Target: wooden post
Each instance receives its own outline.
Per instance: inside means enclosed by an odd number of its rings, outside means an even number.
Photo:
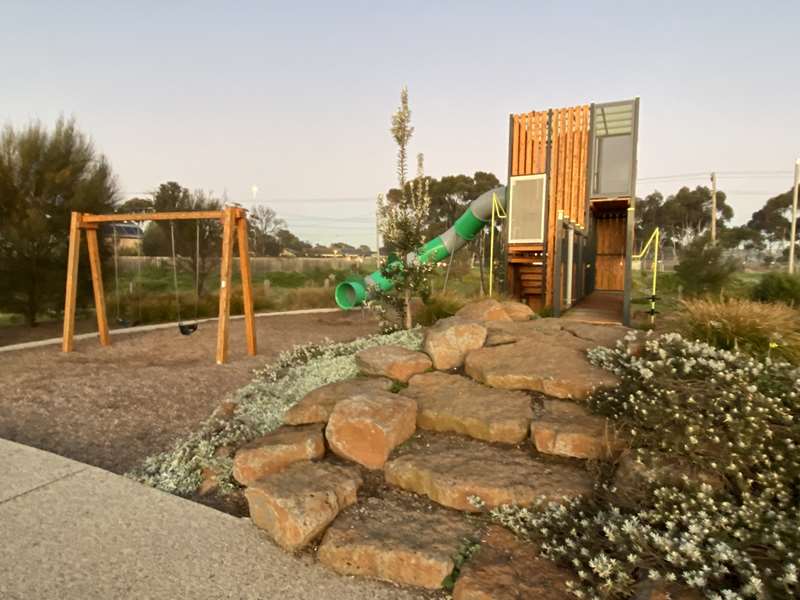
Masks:
[[[220,287],[216,363],[221,364],[226,363],[228,347],[231,288],[233,243],[233,233],[235,214],[235,207],[226,207],[224,211],[223,222],[222,249],[222,255],[220,271]]]
[[[249,256],[248,231],[247,219],[243,211],[240,210],[236,222],[238,237],[239,261],[243,292],[244,315],[247,345],[247,350],[249,355],[254,356],[257,354],[257,346],[254,316],[253,297]]]
[[[99,338],[101,345],[106,346],[110,345],[103,284],[99,251],[97,228],[92,226],[86,230],[87,241],[91,271],[93,291]]]
[[[80,228],[82,215],[78,212],[72,212],[71,214],[66,287],[63,330],[62,352],[71,352],[73,348],[73,339],[74,333],[78,267],[80,248]]]

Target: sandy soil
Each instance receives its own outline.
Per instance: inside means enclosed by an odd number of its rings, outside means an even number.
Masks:
[[[216,323],[203,324],[193,336],[185,337],[172,329],[112,337],[113,346],[102,348],[95,339],[77,341],[75,353],[62,354],[58,345],[0,354],[0,437],[46,450],[119,473],[128,471],[148,455],[168,449],[179,438],[195,429],[227,395],[250,380],[252,370],[269,362],[280,352],[297,344],[328,339],[344,341],[374,332],[377,326],[359,313],[336,313],[257,318],[259,356],[246,356],[243,320],[231,321],[229,365],[215,366]]]

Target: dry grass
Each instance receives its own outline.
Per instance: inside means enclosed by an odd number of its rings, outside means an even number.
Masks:
[[[780,303],[763,303],[740,299],[729,299],[718,301],[707,299],[695,299],[682,302],[677,325],[681,332],[690,337],[703,340],[717,347],[730,350],[738,350],[761,356],[769,356],[786,360],[794,364],[800,364],[800,311]]]

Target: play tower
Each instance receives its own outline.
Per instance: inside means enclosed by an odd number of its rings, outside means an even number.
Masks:
[[[606,320],[630,321],[630,304],[639,105],[639,98],[629,100],[590,104],[510,115],[508,160],[507,291],[537,310],[549,307],[555,317],[574,305],[591,306]]]

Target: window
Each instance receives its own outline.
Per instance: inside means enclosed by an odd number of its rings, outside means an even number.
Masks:
[[[635,100],[595,105],[593,117],[593,141],[592,196],[608,197],[621,196],[630,196],[632,192],[632,183],[631,179],[635,157],[634,138],[636,114]]]
[[[546,174],[511,177],[510,184],[509,209],[509,243],[530,242],[543,242],[545,226],[545,202]]]

